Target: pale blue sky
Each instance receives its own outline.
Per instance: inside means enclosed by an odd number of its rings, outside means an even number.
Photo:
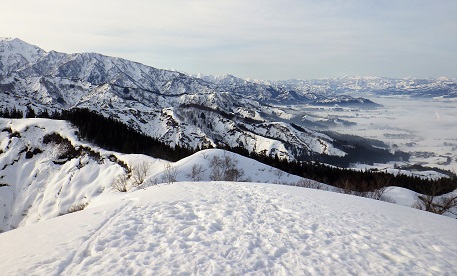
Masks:
[[[221,1],[213,0],[189,1],[181,0],[158,1],[144,0],[82,0],[78,1],[58,0],[25,1],[17,0],[4,2],[0,11],[0,36],[16,37],[47,50],[66,52],[95,52],[126,58],[159,68],[172,68],[189,73],[220,74],[231,74],[242,77],[262,79],[272,79],[340,77],[347,75],[365,75],[395,77],[435,77],[440,76],[457,77],[457,0],[339,0],[322,1],[292,0],[244,0]]]

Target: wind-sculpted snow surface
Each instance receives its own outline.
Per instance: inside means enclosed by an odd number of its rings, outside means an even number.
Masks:
[[[345,275],[352,274],[375,275],[454,275],[457,271],[454,265],[457,261],[457,245],[454,240],[457,222],[453,219],[378,201],[328,192],[286,186],[246,183],[216,182],[182,183],[161,185],[118,196],[101,196],[93,205],[82,211],[5,233],[0,235],[0,242],[6,250],[0,251],[0,270],[7,275],[217,275],[225,274],[276,275]]]

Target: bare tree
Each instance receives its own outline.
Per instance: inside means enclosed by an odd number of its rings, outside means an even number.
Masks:
[[[118,175],[114,180],[112,184],[112,187],[120,192],[127,192],[127,188],[128,180],[129,178],[127,174],[120,174],[122,175]]]
[[[146,178],[149,170],[149,166],[147,162],[145,161],[143,161],[132,166],[131,171],[131,177],[133,181],[132,185],[134,186],[138,186],[142,184]]]
[[[145,181],[142,187],[144,188],[152,186],[158,185],[159,182],[157,178],[151,179],[153,178],[149,178],[149,179]]]
[[[295,186],[303,187],[307,188],[316,189],[323,189],[324,185],[321,183],[310,179],[302,178],[296,184],[295,182]]]
[[[457,215],[457,212],[453,210],[457,205],[457,197],[456,193],[451,195],[434,196],[432,195],[421,195],[417,197],[417,200],[413,207],[422,210],[430,212],[437,214],[443,214],[447,212]]]
[[[224,153],[224,157],[214,156],[210,162],[210,166],[212,169],[210,175],[210,179],[213,181],[239,181],[244,174],[244,170],[237,167],[238,160],[236,160],[233,156],[227,155]]]
[[[447,212],[452,214],[457,215],[457,194],[454,190],[454,192],[443,195],[443,191],[444,187],[438,184],[433,184],[427,187],[426,194],[417,196],[416,202],[412,207],[437,214],[443,214]],[[445,188],[452,188],[452,186]]]
[[[178,170],[169,163],[168,163],[164,165],[164,172],[162,176],[162,181],[167,183],[170,184],[174,182],[176,182],[176,178],[178,173]]]
[[[229,168],[231,169],[226,169],[224,173],[224,180],[227,181],[232,181],[237,182],[241,180],[241,178],[244,174],[244,170],[236,168]]]
[[[222,181],[223,179],[223,163],[222,159],[218,156],[213,156],[213,157],[210,162],[210,166],[212,169],[210,175],[210,179],[213,181]]]
[[[367,196],[368,197],[373,199],[385,201],[390,202],[394,201],[385,195],[386,192],[390,190],[385,186],[374,190],[374,191],[368,193]]]
[[[202,165],[198,164],[194,164],[192,167],[191,172],[187,175],[188,177],[193,179],[193,181],[201,181],[203,177],[203,175],[202,175],[205,170],[204,170]]]
[[[353,188],[354,190],[354,184],[353,186],[352,181],[347,178],[344,178],[341,183],[342,184],[340,188],[341,189],[341,193],[348,194],[352,194],[354,193]]]
[[[224,151],[223,164],[224,180],[227,181],[234,181],[236,182],[240,180],[240,179],[244,174],[244,170],[240,169],[237,167],[238,161],[233,155],[231,156],[227,154],[226,155]]]
[[[275,172],[275,175],[279,178],[277,179],[281,179],[281,178],[285,173],[285,172],[279,169],[278,168]]]

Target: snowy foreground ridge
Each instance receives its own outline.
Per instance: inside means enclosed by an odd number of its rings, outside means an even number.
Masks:
[[[217,275],[223,274],[274,275],[346,275],[350,274],[373,275],[456,275],[457,251],[456,234],[457,220],[393,204],[324,191],[270,184],[222,182],[180,182],[172,184],[161,184],[129,193],[103,194],[91,203],[85,210],[19,228],[1,234],[0,269],[2,275]]]

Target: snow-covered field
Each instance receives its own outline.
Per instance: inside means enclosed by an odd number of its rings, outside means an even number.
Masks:
[[[46,221],[1,234],[0,269],[3,275],[219,275],[223,274],[278,275],[355,275],[455,275],[457,259],[456,220],[388,203],[323,191],[271,184],[220,182],[181,182],[168,185],[160,185],[126,194],[108,195],[100,197],[85,210]]]

